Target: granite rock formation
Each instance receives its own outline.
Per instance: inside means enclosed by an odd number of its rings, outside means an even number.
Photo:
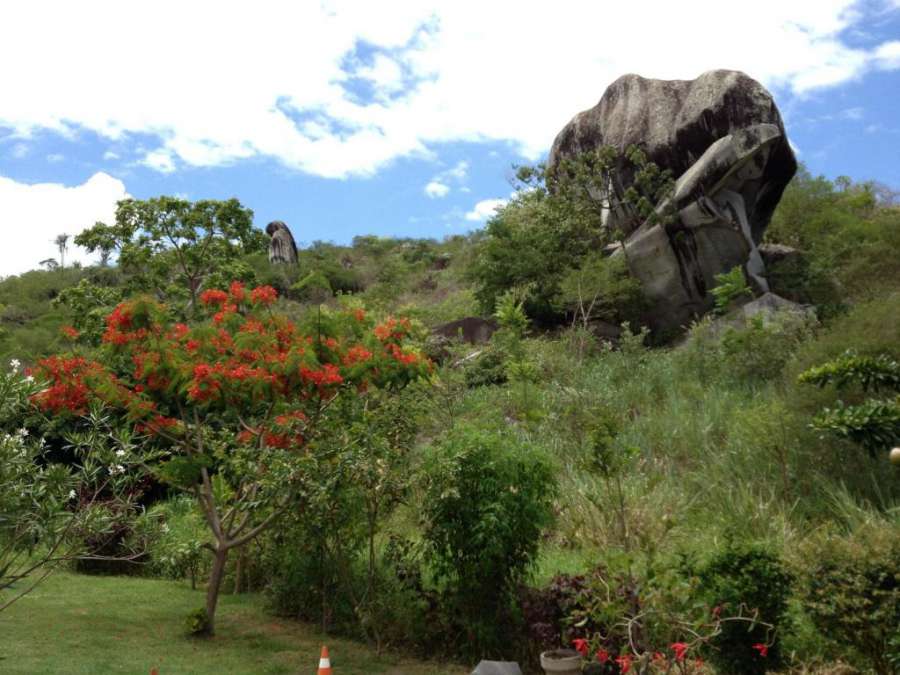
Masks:
[[[715,284],[714,276],[741,264],[750,284],[758,294],[769,291],[764,264],[758,248],[773,212],[797,166],[779,112],[770,94],[757,82],[739,71],[713,70],[693,80],[655,80],[627,74],[610,85],[596,106],[575,116],[556,137],[547,164],[551,177],[562,160],[607,145],[622,151],[631,146],[640,147],[651,161],[677,178],[674,193],[657,210],[674,210],[675,217],[662,224],[643,223],[626,229],[609,211],[604,222],[606,227],[624,229],[625,243],[614,255],[625,255],[630,272],[640,281],[650,307],[646,320],[656,330],[677,329],[710,309],[714,303],[709,291]],[[623,162],[619,169],[623,184],[630,183],[629,166]]]
[[[290,264],[294,265],[298,263],[297,248],[294,239],[289,229],[285,223],[281,221],[271,221],[266,228],[266,232],[270,237],[268,256],[270,263],[277,264]]]

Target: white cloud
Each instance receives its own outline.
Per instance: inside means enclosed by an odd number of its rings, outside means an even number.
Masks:
[[[4,24],[18,26],[0,41],[0,123],[22,136],[44,129],[70,134],[81,127],[116,142],[120,151],[134,150],[138,134],[148,150],[143,162],[159,170],[225,164],[257,156],[274,157],[293,169],[328,177],[371,174],[398,157],[426,153],[437,144],[450,141],[508,141],[527,159],[534,159],[549,148],[555,134],[578,111],[594,105],[610,81],[629,71],[660,78],[689,78],[715,67],[742,69],[786,97],[860,78],[870,68],[900,68],[900,41],[886,42],[868,49],[844,43],[845,31],[866,27],[871,5],[852,0],[759,0],[750,8],[736,0],[687,0],[677,3],[653,3],[654,21],[647,22],[647,3],[587,3],[577,0],[543,3],[419,0],[395,0],[389,7],[364,0],[324,0],[318,3],[230,3],[158,1],[150,13],[141,3],[119,3],[113,13],[99,0],[72,3],[13,0],[4,4]],[[354,77],[369,81],[376,91],[371,100],[361,100],[351,87]],[[522,45],[542,45],[540,59],[528,59]],[[618,26],[598,38],[598,26]],[[635,39],[653,49],[635,49]],[[159,39],[174,47],[160,51]],[[725,18],[737,14],[737,25]]]
[[[464,181],[467,177],[469,166],[469,161],[461,160],[453,167],[442,173],[441,175],[447,178],[452,178],[458,181]]]
[[[884,69],[895,69],[900,68],[900,40],[896,40],[884,43],[876,49],[874,57],[877,67]],[[897,6],[900,7],[900,2]]]
[[[495,214],[498,209],[504,206],[508,203],[507,199],[498,198],[496,199],[490,199],[482,200],[475,204],[472,210],[465,214],[466,221],[474,221],[478,222],[486,220]]]
[[[63,154],[57,153],[53,153],[46,156],[46,160],[51,163],[57,163],[62,162],[65,158]]]
[[[55,183],[25,184],[0,176],[0,228],[15,245],[0,247],[0,276],[21,273],[38,267],[40,260],[59,257],[53,241],[57,235],[65,233],[73,237],[99,220],[113,222],[116,202],[128,196],[123,182],[99,171],[81,185],[70,187]],[[88,253],[70,241],[66,261],[90,262]]]
[[[460,160],[457,164],[450,168],[437,174],[425,187],[424,191],[427,196],[431,198],[443,198],[450,192],[451,188],[448,183],[454,182],[461,185],[466,179],[468,174],[469,164],[467,160]],[[464,192],[469,192],[468,188],[463,186],[459,189]]]
[[[113,160],[119,159],[119,155],[116,152],[109,150],[103,154],[103,159],[108,161]]]
[[[161,149],[147,153],[142,161],[143,164],[162,173],[172,173],[175,169],[175,165],[171,151]],[[213,165],[216,162],[208,162]]]
[[[30,151],[27,145],[23,143],[18,143],[12,147],[10,153],[12,157],[16,159],[20,159],[24,158],[28,155]]]
[[[861,107],[853,107],[841,111],[840,116],[845,119],[852,120],[858,120],[862,119],[865,110]]]
[[[427,184],[424,189],[424,193],[430,198],[443,198],[451,191],[449,186],[436,180],[433,180]]]

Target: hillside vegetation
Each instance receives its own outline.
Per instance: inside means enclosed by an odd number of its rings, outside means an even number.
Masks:
[[[327,427],[329,455],[276,526],[252,541],[227,562],[223,590],[263,593],[268,612],[316,623],[326,631],[421,655],[476,661],[480,656],[513,658],[534,669],[539,651],[576,644],[605,672],[809,672],[843,663],[874,673],[900,673],[900,470],[887,456],[900,439],[900,207],[877,197],[872,185],[816,178],[802,171],[787,189],[765,241],[802,252],[770,270],[774,290],[815,310],[730,325],[704,317],[680,335],[652,336],[636,322],[641,295],[624,270],[586,245],[575,220],[562,232],[533,191],[523,191],[479,232],[438,241],[357,236],[349,247],[319,241],[300,251],[297,268],[269,265],[261,240],[251,239],[227,254],[227,269],[212,264],[202,288],[226,288],[229,280],[278,290],[276,310],[325,337],[344,311],[410,318],[409,335],[435,363],[428,377],[334,406],[335,427]],[[82,355],[105,349],[106,317],[121,300],[142,292],[168,304],[177,320],[193,321],[199,309],[173,279],[152,277],[124,265],[32,272],[0,281],[0,356],[32,365],[45,356],[70,349],[72,327]],[[105,552],[140,551],[139,563],[116,568],[203,585],[210,573],[209,532],[195,501],[145,459],[133,465],[150,467],[128,510],[115,513],[117,539]],[[500,328],[486,345],[435,342],[428,329],[465,316],[495,316]],[[73,439],[63,423],[29,414],[24,424],[44,437],[53,460],[77,465]],[[220,456],[212,467],[226,493],[235,468]],[[152,620],[180,626],[184,616],[156,614]],[[5,421],[8,432],[23,425],[22,416]],[[808,374],[824,364],[832,373]]]

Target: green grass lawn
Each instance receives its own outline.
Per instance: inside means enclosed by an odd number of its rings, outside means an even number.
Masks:
[[[211,639],[188,638],[184,632],[184,618],[189,611],[203,605],[203,593],[176,582],[124,577],[93,577],[59,572],[0,615],[0,674],[85,673],[122,673],[147,674],[156,667],[160,675],[213,673],[217,674],[316,673],[321,643],[327,643],[335,675],[361,675],[365,674],[412,675],[462,674],[469,671],[464,668],[410,660],[388,654],[380,656],[362,644],[324,636],[307,624],[274,618],[264,611],[259,596],[222,596],[217,614],[217,636]]]

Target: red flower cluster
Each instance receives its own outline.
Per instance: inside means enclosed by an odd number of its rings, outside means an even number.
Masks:
[[[349,366],[369,360],[373,355],[371,351],[360,345],[356,345],[349,348],[346,352],[342,360],[342,361],[345,366]]]
[[[71,340],[77,340],[80,334],[78,330],[71,326],[67,325],[61,328],[61,333]]]
[[[767,657],[768,653],[768,645],[761,643],[757,643],[752,645],[752,649],[756,650],[758,652],[759,656],[763,658]]]
[[[64,358],[57,356],[52,356],[38,362],[34,375],[37,379],[48,381],[48,387],[32,397],[33,403],[43,410],[56,413],[70,411],[80,414],[86,412],[92,393],[85,378],[100,377],[103,373],[103,368],[99,363],[87,360],[82,357]]]
[[[675,642],[670,645],[674,653],[676,661],[680,662],[684,661],[686,653],[689,648],[689,644],[682,642]]]
[[[121,346],[134,342],[142,340],[147,336],[147,331],[144,327],[132,331],[133,325],[133,321],[130,304],[126,303],[121,303],[115,308],[111,314],[106,317],[106,325],[107,327],[101,340],[105,343]]]
[[[207,306],[212,305],[220,307],[224,306],[227,302],[230,296],[226,292],[218,289],[209,289],[202,292],[200,298],[201,302]]]
[[[377,326],[373,329],[374,334],[380,341],[385,342],[389,340],[401,340],[407,336],[411,328],[410,320],[404,318],[396,319],[390,316],[384,323]]]
[[[242,282],[238,281],[233,281],[230,285],[229,294],[233,302],[238,303],[244,302],[246,298],[245,288]]]
[[[321,389],[322,388],[341,384],[344,381],[336,366],[327,362],[319,370],[314,370],[304,367],[300,367],[300,374],[304,381],[314,384]]]
[[[251,302],[255,305],[263,305],[268,306],[275,302],[277,295],[277,291],[272,287],[267,285],[254,288],[251,292]]]
[[[34,399],[35,404],[48,411],[83,414],[94,397],[125,411],[139,433],[180,437],[180,420],[170,416],[177,410],[186,410],[191,417],[199,407],[201,422],[208,413],[220,419],[236,419],[234,415],[220,415],[221,411],[239,411],[248,427],[233,428],[234,438],[242,444],[273,448],[295,449],[303,446],[311,431],[304,411],[316,410],[321,398],[330,397],[339,385],[352,384],[356,393],[370,388],[408,383],[425,372],[428,361],[404,347],[403,339],[411,328],[409,320],[389,318],[373,334],[345,322],[334,323],[346,332],[323,335],[319,341],[302,334],[291,320],[263,310],[275,301],[278,293],[267,285],[249,291],[239,282],[232,283],[227,291],[215,289],[204,290],[199,300],[216,315],[194,327],[170,321],[166,308],[144,299],[120,303],[106,319],[103,354],[112,356],[107,366],[77,358],[54,357],[40,363],[34,374],[50,383]],[[353,324],[367,321],[362,309],[347,312]]]

